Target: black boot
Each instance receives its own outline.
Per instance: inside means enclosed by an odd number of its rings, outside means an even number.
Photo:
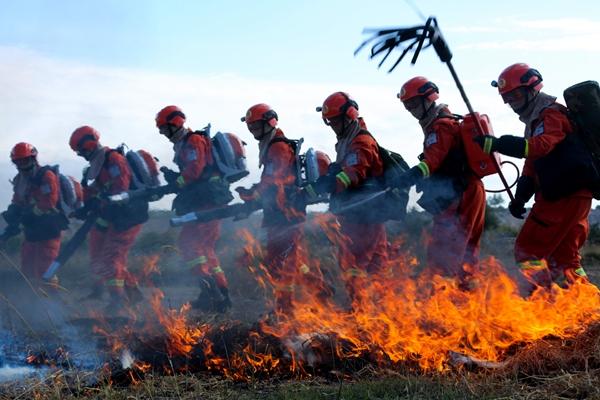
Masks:
[[[124,288],[113,288],[108,291],[109,295],[109,301],[104,310],[107,316],[116,317],[122,317],[125,312],[125,308],[127,304],[127,297]]]
[[[102,300],[105,290],[105,289],[104,285],[100,284],[95,284],[97,285],[94,285],[91,292],[86,296],[81,299],[81,300],[86,301],[91,301]]]
[[[232,306],[232,304],[227,287],[220,287],[219,290],[223,299],[216,303],[215,304],[215,310],[220,313],[224,313],[229,310]]]
[[[200,278],[200,293],[197,298],[197,299],[191,302],[192,308],[203,311],[213,311],[215,307],[214,297],[212,293],[214,291],[210,280],[205,278]]]
[[[129,302],[131,305],[136,304],[140,302],[144,299],[144,295],[137,284],[135,285],[126,285],[125,287],[125,291],[128,298]]]

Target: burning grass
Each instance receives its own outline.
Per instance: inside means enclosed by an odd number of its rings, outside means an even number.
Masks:
[[[526,299],[521,296],[516,282],[495,259],[489,257],[473,275],[477,284],[469,291],[459,288],[456,282],[438,277],[413,277],[414,259],[407,254],[397,256],[392,269],[377,277],[363,287],[362,301],[347,309],[305,293],[296,299],[293,310],[289,314],[271,313],[252,325],[229,321],[218,323],[194,323],[185,318],[190,309],[187,305],[178,310],[163,309],[161,291],[156,289],[150,303],[152,312],[144,318],[144,324],[127,325],[109,334],[97,328],[97,332],[108,335],[113,358],[121,358],[126,349],[131,355],[130,370],[136,374],[118,372],[110,381],[114,384],[128,384],[143,379],[147,374],[212,373],[236,382],[272,381],[321,377],[331,380],[350,379],[365,369],[376,371],[387,370],[402,374],[429,376],[475,370],[492,371],[497,376],[518,378],[554,374],[587,372],[599,368],[598,343],[600,336],[600,295],[595,285],[579,281],[566,288],[554,286],[549,290],[538,290]],[[268,278],[259,280],[268,288]]]
[[[550,398],[558,396],[573,398],[600,396],[600,296],[597,286],[584,282],[576,282],[567,288],[554,286],[549,290],[538,290],[527,298],[521,297],[516,279],[493,257],[485,259],[477,270],[472,271],[474,285],[467,291],[452,280],[416,273],[417,260],[401,242],[394,243],[395,254],[389,265],[360,286],[358,299],[348,307],[340,302],[318,296],[319,291],[297,290],[292,311],[267,313],[255,323],[193,317],[187,304],[178,309],[167,307],[160,289],[148,288],[148,301],[117,319],[108,319],[96,314],[93,330],[104,365],[82,377],[76,370],[69,371],[62,360],[69,349],[30,355],[32,360],[51,367],[51,389],[43,385],[29,387],[25,398],[109,397],[114,398],[174,397],[181,398],[323,398],[487,398],[505,397]],[[276,284],[263,264],[258,242],[246,231],[245,265],[265,292],[270,294]],[[317,218],[331,242],[343,247],[343,241],[331,221]],[[158,257],[146,259],[140,280],[151,286],[150,276],[158,271]],[[317,269],[328,256],[321,254],[306,262]],[[10,388],[4,387],[5,393],[13,393]],[[396,397],[384,397],[393,391]]]

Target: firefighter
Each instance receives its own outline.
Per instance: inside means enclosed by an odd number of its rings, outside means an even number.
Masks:
[[[330,296],[332,290],[325,284],[320,270],[311,268],[307,264],[302,224],[306,217],[306,205],[299,195],[300,191],[296,183],[297,153],[296,143],[285,136],[282,130],[277,127],[278,119],[277,113],[267,104],[259,103],[249,108],[241,120],[246,123],[249,131],[258,142],[259,152],[259,167],[263,168],[260,182],[249,189],[241,187],[235,188],[244,202],[261,201],[263,208],[263,218],[262,225],[265,229],[267,238],[265,263],[274,282],[275,307],[278,312],[287,313],[291,312],[296,284],[324,299]]]
[[[486,152],[496,151],[512,157],[525,158],[523,173],[518,182],[514,200],[508,206],[513,217],[524,219],[525,205],[535,194],[534,204],[515,242],[515,258],[522,273],[533,286],[549,287],[551,283],[570,284],[577,280],[587,280],[587,275],[581,264],[580,250],[586,239],[589,229],[588,216],[591,206],[592,192],[584,186],[567,190],[577,179],[577,174],[566,177],[561,173],[582,160],[572,142],[574,129],[567,116],[567,108],[556,102],[556,98],[541,91],[543,86],[541,73],[526,64],[516,63],[504,69],[497,80],[492,83],[498,90],[504,102],[519,116],[519,120],[525,124],[524,137],[506,135],[496,138],[479,136],[476,140]]]
[[[387,267],[387,238],[383,221],[371,211],[377,207],[363,206],[352,207],[353,202],[366,191],[382,189],[375,183],[384,174],[384,166],[380,156],[378,144],[371,134],[366,130],[366,126],[359,116],[358,104],[345,92],[335,92],[325,99],[322,107],[317,107],[317,111],[321,112],[324,123],[331,128],[337,137],[336,150],[336,161],[331,164],[327,174],[319,178],[315,184],[306,187],[307,195],[331,193],[330,209],[338,218],[341,232],[346,239],[339,250],[339,258],[342,277],[354,309],[363,302],[367,281],[371,275],[382,275]]]
[[[172,142],[175,153],[173,161],[179,167],[179,172],[162,167],[161,169],[167,182],[176,187],[178,193],[173,203],[173,208],[179,216],[194,211],[205,210],[225,205],[233,198],[226,183],[215,166],[212,154],[212,145],[207,133],[202,131],[195,132],[183,126],[187,118],[179,107],[172,105],[160,110],[156,116],[156,124],[160,134],[166,137]],[[230,299],[227,279],[218,259],[215,248],[220,235],[220,221],[216,220],[210,222],[186,224],[182,229],[178,239],[178,245],[187,268],[200,278],[201,295],[191,304],[194,308],[212,311],[224,312],[230,308],[232,304]]]
[[[95,280],[89,299],[100,299],[106,290],[109,294],[110,300],[107,310],[111,311],[118,307],[141,300],[142,294],[137,285],[136,279],[129,272],[127,268],[128,253],[140,231],[143,223],[148,219],[147,203],[141,208],[109,204],[104,200],[106,196],[120,193],[129,190],[131,181],[131,171],[125,158],[119,151],[101,145],[99,132],[91,126],[81,126],[72,132],[69,142],[70,147],[79,156],[89,162],[83,173],[82,184],[84,191],[84,206],[74,213],[78,219],[96,218],[95,224],[90,233],[89,242],[89,251],[92,273]]]
[[[43,274],[58,255],[60,247],[61,231],[68,227],[68,220],[60,208],[60,192],[58,176],[51,168],[40,166],[37,159],[38,152],[34,146],[28,143],[21,142],[15,145],[10,154],[11,160],[17,168],[18,173],[12,182],[13,186],[13,196],[12,201],[7,210],[2,213],[7,225],[1,239],[5,239],[18,234],[23,226],[25,239],[21,248],[21,265],[22,271],[27,278],[41,284]],[[51,282],[55,287],[59,280],[54,276]]]
[[[417,203],[433,215],[433,224],[427,246],[427,273],[440,275],[458,280],[459,284],[466,289],[472,284],[470,277],[473,268],[477,266],[481,236],[483,232],[486,201],[484,188],[482,182],[469,168],[461,137],[459,118],[451,113],[446,104],[436,103],[440,93],[436,85],[425,77],[417,76],[405,82],[397,96],[410,114],[418,120],[424,134],[423,152],[419,157],[420,163],[398,178],[397,186],[404,189],[417,183],[417,190],[424,192]]]

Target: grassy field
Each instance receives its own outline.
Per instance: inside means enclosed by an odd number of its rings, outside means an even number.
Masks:
[[[49,399],[90,398],[135,399],[344,399],[569,399],[600,398],[600,370],[594,368],[600,360],[600,346],[596,342],[589,367],[573,371],[561,371],[546,375],[528,375],[518,371],[470,370],[463,369],[443,374],[427,374],[366,368],[358,372],[325,378],[315,378],[299,381],[272,381],[258,380],[240,384],[222,378],[204,374],[179,374],[175,376],[147,375],[139,383],[125,387],[105,383],[89,385],[85,377],[77,377],[68,372],[55,372],[44,381],[14,382],[0,386],[0,398]],[[152,284],[164,290],[166,303],[174,309],[194,298],[197,292],[196,284],[181,267],[175,245],[177,230],[168,227],[169,212],[154,212],[152,219],[145,227],[130,255],[130,269],[138,273],[144,268],[144,256],[159,254],[161,273],[152,277]],[[219,248],[220,258],[229,278],[234,307],[227,318],[253,323],[265,310],[265,295],[246,268],[239,264],[240,247],[232,222],[225,222]],[[70,298],[72,308],[90,305],[80,300],[91,287],[86,250],[84,245],[61,271],[62,285],[69,290],[64,296]],[[506,212],[498,209],[495,223],[486,230],[482,245],[482,256],[494,255],[507,266],[512,264],[512,246],[518,226],[503,223]],[[600,232],[593,231],[584,250],[584,264],[593,281],[600,284]],[[426,215],[413,212],[405,225],[392,223],[387,227],[392,238],[402,230],[411,237],[420,238],[430,219]],[[0,265],[2,293],[12,301],[22,300],[22,289],[15,289],[14,281],[19,279],[11,265],[4,259]],[[336,260],[328,259],[323,252],[324,235],[317,230],[310,230],[307,234],[313,257],[322,258],[323,268],[331,275],[337,275]],[[259,216],[254,216],[241,224],[260,239],[261,233]],[[14,261],[18,261],[19,238],[7,243],[5,253]],[[419,258],[424,252],[418,241],[414,241],[412,250]],[[338,290],[339,301],[344,302],[343,290]],[[36,328],[35,321],[28,321]]]

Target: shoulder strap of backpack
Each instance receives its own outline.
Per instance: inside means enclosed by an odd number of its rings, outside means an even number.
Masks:
[[[279,136],[274,138],[269,142],[267,149],[268,149],[274,144],[279,142],[283,142],[289,145],[292,149],[295,155],[297,152],[298,144],[298,140],[291,139],[281,136]]]
[[[381,157],[383,147],[380,146],[378,142],[374,137],[369,131],[365,129],[361,129],[357,135],[357,137],[361,135],[367,135],[371,137],[375,142],[377,146],[379,152]]]
[[[556,102],[546,107],[549,108],[554,109],[568,116],[569,116],[569,109],[565,106],[559,103],[556,103]]]
[[[361,135],[367,135],[371,137],[375,142],[377,145],[379,149],[380,147],[380,146],[376,139],[374,137],[369,131],[365,129],[361,129],[357,135],[357,137]]]
[[[50,166],[51,165],[47,165],[40,167],[40,168],[35,175],[31,181],[37,185],[40,185],[44,176],[47,171],[51,171],[56,175],[58,176],[58,165]]]
[[[442,119],[451,119],[457,121],[463,120],[464,118],[464,116],[463,115],[446,112],[442,110],[435,119],[435,120]]]

